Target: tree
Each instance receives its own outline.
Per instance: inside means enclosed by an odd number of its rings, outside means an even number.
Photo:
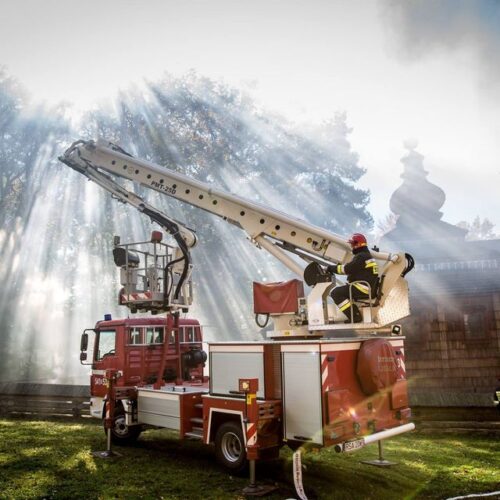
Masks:
[[[38,337],[37,327],[30,328],[30,304],[22,308],[23,301],[26,297],[26,289],[30,289],[30,280],[35,272],[33,259],[34,249],[40,250],[41,244],[33,234],[27,234],[34,208],[39,201],[41,193],[50,185],[53,172],[50,167],[57,161],[54,153],[60,140],[65,140],[65,123],[61,119],[61,110],[28,107],[27,97],[17,82],[8,76],[5,71],[0,69],[0,280],[3,284],[0,290],[0,373],[13,373],[20,368],[19,360],[9,355],[10,338],[13,331],[16,336],[18,349],[21,341],[31,346]],[[42,273],[49,270],[47,264],[54,261],[55,254],[50,247],[45,249],[39,268]],[[20,316],[27,320],[21,325],[17,324]],[[56,200],[49,200],[56,207]]]
[[[377,221],[376,228],[373,237],[373,242],[378,245],[383,236],[396,227],[397,221],[399,216],[391,212],[382,219]]]
[[[462,221],[455,225],[459,227],[467,230],[466,240],[470,241],[479,240],[488,240],[498,238],[499,236],[493,232],[495,225],[487,217],[482,220],[477,215],[472,222]]]
[[[205,182],[213,182],[223,188],[236,191],[245,196],[293,213],[321,226],[345,234],[364,228],[370,228],[373,222],[366,208],[370,193],[355,187],[355,183],[365,172],[358,164],[358,155],[352,151],[348,138],[351,129],[347,126],[345,114],[338,114],[311,137],[277,120],[272,121],[255,107],[254,103],[241,92],[190,72],[182,78],[167,77],[160,82],[149,84],[149,92],[139,94],[134,92],[121,95],[114,115],[101,112],[92,114],[88,120],[91,124],[84,132],[90,137],[96,135],[117,142],[131,153],[185,173]]]

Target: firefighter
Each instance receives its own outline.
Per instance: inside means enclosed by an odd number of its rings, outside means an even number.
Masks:
[[[348,284],[342,286],[338,286],[333,289],[331,295],[334,302],[345,315],[349,318],[345,323],[358,323],[362,321],[362,316],[358,308],[352,301],[372,298],[376,296],[378,283],[378,266],[368,249],[366,237],[362,234],[358,233],[354,233],[349,240],[352,249],[353,259],[348,263],[344,265],[340,264],[333,266],[328,266],[328,270],[331,274],[346,275]]]

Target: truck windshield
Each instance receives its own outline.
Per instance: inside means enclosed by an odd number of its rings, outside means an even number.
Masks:
[[[115,330],[100,330],[98,337],[97,354],[96,361],[102,360],[105,356],[114,355],[115,353],[115,348],[116,334]]]

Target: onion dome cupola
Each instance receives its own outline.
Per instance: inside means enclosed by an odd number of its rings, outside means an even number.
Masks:
[[[415,150],[418,144],[416,140],[408,140],[403,144],[408,151],[401,161],[405,167],[401,176],[403,183],[392,195],[390,201],[391,210],[398,218],[395,227],[382,238],[381,245],[392,249],[403,248],[414,249],[419,253],[434,252],[439,240],[441,248],[453,241],[458,242],[465,240],[466,230],[445,222],[441,220],[443,214],[440,210],[444,204],[446,197],[445,192],[427,179],[428,174],[423,165],[424,156]]]
[[[409,218],[440,220],[443,214],[440,210],[444,203],[446,198],[444,191],[440,188],[427,180],[428,172],[424,169],[423,162],[424,156],[415,150],[418,144],[416,140],[407,140],[404,145],[408,150],[408,154],[401,159],[404,166],[404,171],[401,176],[403,183],[392,195],[390,201],[390,207],[392,212],[404,219]]]

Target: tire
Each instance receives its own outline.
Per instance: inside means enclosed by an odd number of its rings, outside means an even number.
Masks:
[[[128,427],[125,423],[125,412],[122,406],[115,408],[113,425],[111,431],[111,439],[113,444],[122,445],[128,445],[135,442],[141,433],[142,429],[140,425]],[[107,435],[107,430],[104,425],[104,431]]]
[[[247,467],[247,462],[246,453],[241,424],[233,421],[223,423],[218,429],[215,438],[215,452],[217,461],[226,469],[236,473],[241,472]]]

